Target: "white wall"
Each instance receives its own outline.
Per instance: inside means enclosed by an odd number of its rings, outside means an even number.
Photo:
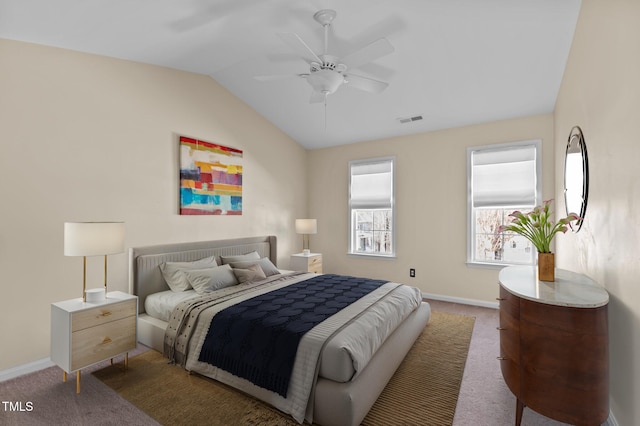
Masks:
[[[2,337],[0,370],[48,357],[50,340],[50,303],[82,296],[82,259],[63,256],[63,222],[115,220],[126,221],[126,247],[163,243],[272,234],[279,238],[279,265],[287,267],[290,253],[299,249],[297,237],[292,231],[294,219],[306,215],[305,171],[307,151],[207,76],[14,41],[0,40],[0,233],[0,333]],[[178,136],[180,133],[244,150],[243,216],[179,216],[178,211]],[[109,256],[110,289],[128,291],[127,254]],[[102,285],[102,258],[88,258],[88,288]]]
[[[640,422],[640,281],[640,124],[640,2],[624,0],[601,1],[584,0],[582,6],[568,63],[555,110],[556,166],[556,198],[562,198],[562,171],[566,141],[572,126],[579,125],[583,130],[589,155],[590,187],[587,211],[583,228],[572,238],[561,239],[557,246],[557,266],[586,274],[605,286],[609,293],[610,381],[611,408],[619,425],[634,425]]]
[[[553,198],[554,176],[553,118],[550,114],[537,116],[362,143],[311,151],[309,155],[309,213],[318,219],[318,234],[311,237],[311,250],[323,252],[323,269],[328,272],[383,278],[416,286],[426,293],[496,303],[498,270],[466,267],[467,198],[466,147],[525,140],[541,139],[543,143],[543,199]],[[397,257],[393,259],[365,258],[347,255],[348,237],[348,160],[387,156],[396,155],[396,171]],[[416,278],[409,278],[409,268],[416,268]]]

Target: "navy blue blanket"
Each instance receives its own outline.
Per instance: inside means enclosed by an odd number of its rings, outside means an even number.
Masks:
[[[225,309],[216,314],[213,318],[199,356],[199,361],[211,364],[262,387],[286,397],[289,383],[299,342],[302,336],[320,322],[384,284],[386,281],[329,274],[325,274],[296,283],[247,300]]]

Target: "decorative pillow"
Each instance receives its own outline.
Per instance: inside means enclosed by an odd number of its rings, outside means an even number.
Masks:
[[[213,291],[238,284],[238,280],[236,278],[230,265],[224,265],[212,268],[202,269],[184,270],[184,274],[185,274],[189,283],[198,294],[209,293]]]
[[[280,274],[280,272],[277,268],[270,260],[270,259],[266,257],[258,260],[252,260],[231,262],[231,266],[234,268],[246,269],[248,266],[256,264],[259,265],[267,277],[276,274]]]
[[[254,264],[249,266],[245,269],[233,269],[233,272],[240,283],[245,283],[265,279],[266,275],[258,264]]]
[[[254,251],[249,253],[241,255],[221,256],[221,260],[222,264],[230,264],[234,262],[247,261],[252,261],[259,260],[260,256],[257,251]]]
[[[191,286],[183,272],[184,270],[210,268],[217,266],[214,256],[209,257],[189,262],[165,262],[159,266],[165,280],[172,291],[177,292],[188,290]]]

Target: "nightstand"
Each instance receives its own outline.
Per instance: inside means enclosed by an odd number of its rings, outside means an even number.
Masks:
[[[96,302],[83,302],[81,298],[59,302],[51,304],[51,360],[63,369],[63,380],[66,381],[68,373],[76,372],[76,393],[80,393],[81,369],[109,358],[113,364],[113,357],[125,354],[124,362],[125,370],[128,365],[128,351],[135,349],[137,340],[137,326],[138,300],[137,296],[118,291],[107,293],[106,299]]]
[[[290,260],[290,269],[297,271],[311,272],[318,273],[322,273],[322,254],[316,253],[311,253],[307,255],[300,253],[291,255]]]

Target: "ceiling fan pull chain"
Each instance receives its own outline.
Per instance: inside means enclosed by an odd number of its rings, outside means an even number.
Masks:
[[[326,134],[327,128],[327,95],[325,92],[324,97],[324,131]]]

